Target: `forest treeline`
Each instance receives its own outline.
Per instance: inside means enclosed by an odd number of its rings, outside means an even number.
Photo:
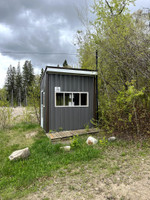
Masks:
[[[35,117],[36,121],[40,124],[40,86],[41,78],[44,72],[43,68],[41,69],[41,73],[37,75],[34,74],[34,68],[31,62],[31,61],[26,60],[21,70],[20,64],[19,62],[17,67],[10,65],[7,70],[6,78],[4,87],[0,90],[0,127],[4,128],[10,125],[12,110],[13,107],[22,106],[24,106],[31,111],[27,112],[24,116],[28,120]],[[70,67],[67,62],[67,60],[65,60],[63,64],[63,67]]]
[[[11,106],[26,106],[31,103],[29,102],[28,104],[28,100],[31,95],[32,92],[33,94],[32,88],[36,86],[37,88],[38,86],[39,95],[40,97],[40,90],[39,92],[40,87],[40,83],[41,77],[44,71],[42,67],[41,72],[41,74],[39,75],[34,75],[34,69],[32,64],[31,61],[26,60],[22,68],[22,73],[21,71],[20,64],[19,62],[17,67],[11,65],[9,66],[7,71],[4,89],[6,90],[6,94],[7,98],[8,101]],[[63,63],[63,67],[70,67],[67,62],[67,60],[66,59]]]
[[[0,126],[1,128],[5,128],[11,124],[11,120],[13,120],[12,112],[12,108],[18,106],[26,106],[26,110],[28,107],[30,111],[24,114],[25,121],[28,121],[30,119],[35,117],[36,121],[40,124],[40,83],[41,77],[43,73],[43,67],[41,70],[41,74],[39,75],[35,75],[34,73],[34,69],[32,65],[31,61],[26,60],[22,68],[22,73],[20,68],[20,64],[19,62],[17,67],[15,67],[10,65],[8,68],[4,87],[0,90]]]
[[[7,99],[8,101],[11,106],[22,106],[20,105],[27,106],[28,104],[28,99],[30,95],[32,88],[36,83],[38,88],[39,86],[40,88],[40,76],[41,76],[43,72],[43,68],[41,71],[41,75],[34,75],[34,69],[32,65],[31,61],[26,60],[22,68],[22,73],[20,68],[20,64],[19,62],[17,67],[15,67],[10,65],[8,68],[5,83],[5,87]]]
[[[95,51],[98,50],[98,80],[99,102],[99,108],[98,113],[99,117],[98,122],[99,126],[111,134],[113,132],[117,134],[123,132],[125,136],[131,132],[137,135],[146,133],[150,135],[150,55],[150,8],[136,11],[135,13],[131,13],[128,8],[133,3],[137,3],[133,0],[97,0],[92,7],[92,12],[95,16],[93,21],[89,22],[86,18],[84,25],[85,25],[84,30],[79,30],[77,33],[77,43],[79,47],[78,51],[80,64],[83,69],[96,69],[95,60]]]

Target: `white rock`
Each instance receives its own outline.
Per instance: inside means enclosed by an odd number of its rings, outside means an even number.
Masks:
[[[109,136],[108,141],[115,141],[116,139],[116,137],[112,136],[114,137],[110,137]]]
[[[60,147],[60,149],[64,149],[66,151],[70,151],[71,147],[72,146],[63,146],[65,147]]]
[[[98,140],[91,136],[89,136],[86,141],[87,144],[89,145],[93,145],[97,143],[98,141]]]
[[[12,160],[17,160],[21,158],[23,159],[28,157],[30,154],[29,148],[27,146],[27,148],[15,151],[9,156],[9,158],[12,162]]]

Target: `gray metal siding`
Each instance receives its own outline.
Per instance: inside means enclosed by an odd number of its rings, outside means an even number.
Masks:
[[[93,117],[93,110],[94,84],[94,77],[83,76],[71,75],[53,74],[49,74],[49,130],[58,130],[60,126],[61,127],[65,130],[73,130],[77,129],[84,128],[84,125],[89,124],[91,127],[90,121]],[[61,87],[61,91],[74,92],[89,92],[89,107],[55,107],[55,87]]]

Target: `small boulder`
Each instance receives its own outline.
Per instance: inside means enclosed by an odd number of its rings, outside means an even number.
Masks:
[[[116,137],[112,136],[114,137],[110,137],[109,136],[108,141],[115,141],[116,139]]]
[[[65,147],[60,147],[60,149],[64,149],[66,151],[70,151],[71,147],[72,146],[63,146]]]
[[[27,158],[30,154],[29,148],[27,146],[27,148],[15,151],[9,156],[9,160],[11,161],[14,160],[23,159]]]
[[[88,145],[92,145],[97,144],[98,140],[91,136],[89,136],[86,141],[86,142]]]

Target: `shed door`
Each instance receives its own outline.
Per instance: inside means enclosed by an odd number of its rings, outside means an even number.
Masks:
[[[43,129],[44,119],[44,114],[45,100],[45,92],[41,91],[41,126]]]

